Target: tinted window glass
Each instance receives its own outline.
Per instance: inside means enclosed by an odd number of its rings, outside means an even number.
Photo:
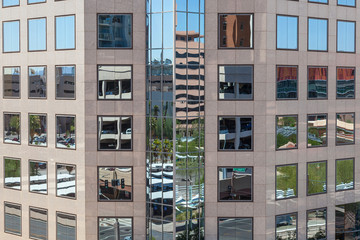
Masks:
[[[21,163],[20,159],[18,159],[4,158],[4,186],[5,188],[9,188],[19,190],[21,189]]]
[[[132,70],[131,66],[98,66],[98,99],[107,99],[111,100],[122,99],[132,99],[132,94],[131,92],[132,88],[131,84],[132,78]]]
[[[28,4],[37,3],[46,2],[46,0],[28,0]]]
[[[61,99],[75,99],[75,66],[56,66],[56,98]]]
[[[355,0],[338,0],[338,5],[351,6],[356,6]]]
[[[310,147],[316,147],[327,146],[327,115],[325,114],[319,114],[315,115],[308,115],[308,119],[307,126],[308,130],[307,131],[307,146]]]
[[[30,238],[45,240],[47,240],[48,226],[47,220],[48,216],[47,210],[43,209],[31,208],[31,206],[29,210],[30,212],[30,227],[29,232]]]
[[[32,192],[44,194],[47,194],[47,164],[46,162],[34,161],[29,161],[29,191]]]
[[[295,213],[290,213],[292,214],[288,214],[280,215],[276,216],[276,239],[279,240],[293,240],[297,239],[297,214]]]
[[[355,132],[354,127],[354,122],[355,114],[353,113],[339,113],[338,115],[337,113],[336,128],[336,144],[353,144],[354,142],[354,136]]]
[[[298,71],[298,67],[296,66],[281,66],[277,67],[277,80],[276,84],[277,90],[277,99],[297,99]]]
[[[20,35],[19,31],[20,23],[19,21],[12,21],[10,22],[3,22],[3,52],[19,52],[20,50]]]
[[[46,50],[46,18],[42,18],[38,19],[32,19],[28,20],[28,49],[29,51],[33,51]]]
[[[56,148],[75,149],[76,147],[76,128],[75,130],[76,124],[76,120],[74,116],[56,116],[56,126],[57,132],[56,137],[57,141],[56,142]]]
[[[276,127],[276,148],[279,149],[292,149],[297,148],[297,116],[277,116],[276,119],[277,126]]]
[[[219,117],[219,131],[218,135],[219,141],[219,150],[252,150],[252,133],[253,118],[249,117]]]
[[[354,202],[356,203],[351,203],[343,205],[339,205],[335,206],[335,239],[345,239],[345,240],[358,238],[359,235],[360,237],[360,231],[358,219],[360,219],[360,202]]]
[[[18,6],[20,4],[19,1],[20,0],[3,0],[3,7],[16,6]]]
[[[104,201],[113,200],[132,200],[132,168],[116,167],[98,167],[99,185],[99,199]]]
[[[110,14],[111,15],[98,15],[98,48],[132,48],[132,16],[129,14],[114,15]]]
[[[21,235],[22,231],[21,210],[21,205],[9,203],[4,202],[4,222],[5,220],[4,227],[4,231],[8,233],[16,234],[17,235]]]
[[[29,98],[46,98],[47,96],[47,82],[46,71],[46,67],[29,67],[29,71],[28,75],[29,79]]]
[[[29,145],[42,146],[47,146],[47,119],[46,115],[40,115],[30,114],[29,117]]]
[[[21,140],[20,131],[20,114],[4,114],[4,143],[7,143],[20,144]]]
[[[276,199],[283,199],[295,197],[297,196],[297,165],[286,165],[282,166],[277,166],[276,169]]]
[[[234,65],[230,66],[219,66],[219,99],[232,100],[251,100],[253,97],[253,66],[239,66]]]
[[[99,131],[98,142],[98,146],[100,150],[131,150],[132,146],[132,117],[109,116],[105,117],[98,117]]]
[[[253,48],[253,14],[230,14],[226,15],[219,15],[219,48]]]
[[[239,167],[237,168],[219,168],[218,172],[219,180],[219,186],[218,184],[219,192],[219,201],[251,201],[252,199],[252,180],[253,168]]]
[[[56,167],[56,173],[57,183],[56,187],[57,191],[57,196],[61,197],[76,198],[76,167],[75,165],[71,165],[57,164]]]
[[[337,191],[344,190],[354,189],[354,159],[342,159],[340,160],[336,160],[336,189]]]
[[[337,51],[342,52],[355,52],[355,22],[343,21],[337,21]]]
[[[327,210],[325,209],[320,209],[316,210],[311,210],[307,211],[307,240],[319,239],[327,239],[326,227],[327,215]]]
[[[3,79],[4,83],[3,85],[4,89],[3,96],[5,98],[19,98],[20,96],[20,67],[4,67],[3,70]]]
[[[355,98],[355,68],[337,68],[337,98],[351,99]]]
[[[277,18],[277,48],[280,49],[284,49],[297,50],[298,46],[298,17],[288,16],[282,16],[278,15]]]
[[[308,67],[308,99],[327,99],[327,67]]]
[[[69,16],[60,16],[56,17],[56,48],[57,50],[66,49],[74,49],[75,47],[75,17],[76,16],[73,15]]]
[[[327,164],[324,160],[323,162],[317,162],[307,163],[307,191],[308,195],[323,193],[327,193]]]
[[[98,239],[101,240],[109,240],[109,235],[111,239],[115,239],[116,234],[120,233],[122,239],[132,239],[133,235],[132,230],[132,218],[99,218],[98,221],[99,230],[99,234]]]
[[[57,235],[56,239],[59,240],[76,240],[76,215],[69,214],[57,212],[56,219],[57,219],[56,224]]]
[[[323,19],[309,18],[308,21],[308,50],[325,51],[327,51],[328,33],[328,21],[327,19]]]
[[[243,240],[241,239],[252,240],[253,238],[253,219],[251,218],[219,218],[218,221],[218,232],[219,240]]]

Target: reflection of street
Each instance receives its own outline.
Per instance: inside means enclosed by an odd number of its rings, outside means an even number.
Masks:
[[[235,219],[220,219],[219,222],[219,239],[230,240],[252,240],[252,230],[253,228],[252,223],[252,219],[250,218],[237,218]]]
[[[132,236],[132,224],[131,219],[127,218],[100,218],[99,221],[99,240],[131,240]]]

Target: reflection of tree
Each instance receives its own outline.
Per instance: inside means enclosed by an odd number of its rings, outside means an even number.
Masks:
[[[19,160],[5,159],[5,176],[8,177],[20,177],[20,162]]]
[[[325,230],[321,229],[312,237],[307,239],[310,240],[325,239],[326,239],[326,234]]]
[[[282,236],[278,236],[277,234],[276,239],[277,240],[296,240],[297,238],[297,236],[296,231],[289,231],[288,230],[287,235],[286,237]]]
[[[342,183],[349,183],[354,181],[353,172],[353,160],[351,159],[347,160],[338,160],[336,164],[336,185],[338,185]]]
[[[197,226],[190,230],[186,230],[178,235],[176,238],[176,240],[202,240],[204,239],[204,235],[202,229]]]
[[[14,131],[16,132],[18,140],[19,138],[19,133],[20,125],[19,116],[15,115],[13,115],[13,117],[12,115],[9,123],[11,131],[15,130]]]
[[[295,145],[297,142],[297,138],[296,134],[293,134],[288,137],[286,137],[279,133],[278,135],[277,133],[277,148],[279,148],[289,143],[290,142],[294,143]]]
[[[35,176],[38,175],[39,163],[37,162],[30,162],[31,176]]]
[[[37,133],[36,130],[41,128],[41,123],[40,116],[38,115],[30,115],[29,118],[30,134],[30,141],[31,145],[33,143],[35,134]]]
[[[327,163],[324,162],[320,163],[313,163],[308,165],[308,192],[309,194],[320,193],[325,192],[324,188],[324,184],[326,184],[326,164]]]
[[[296,186],[297,182],[296,176],[297,178],[297,171],[296,166],[282,166],[277,169],[277,186],[276,190],[282,190],[293,189],[294,191],[294,195],[296,195],[297,190]]]

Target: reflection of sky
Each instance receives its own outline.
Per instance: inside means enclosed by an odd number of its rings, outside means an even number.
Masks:
[[[328,0],[309,0],[309,2],[323,3],[328,3]]]
[[[39,75],[44,75],[45,71],[45,67],[30,67],[29,70],[29,74],[30,76]]]
[[[298,33],[298,18],[296,17],[284,16],[277,16],[277,48],[290,49],[297,49]]]
[[[339,51],[350,52],[354,52],[355,50],[355,22],[338,21],[337,26],[337,50]]]
[[[29,4],[34,3],[46,2],[46,0],[28,0],[28,2]]]
[[[327,49],[327,29],[328,29],[327,25],[328,21],[324,19],[318,19],[310,18],[308,22],[308,49],[311,50],[315,50],[326,51]]]
[[[10,22],[4,22],[3,25],[3,47],[4,52],[19,51],[20,49],[20,44],[19,46],[20,41],[19,36],[19,25],[20,25],[19,21],[14,21]]]
[[[19,5],[19,0],[3,0],[3,7],[12,6]]]
[[[71,15],[73,16],[56,17],[56,49],[68,49],[75,48],[75,16]]]
[[[32,19],[28,21],[28,47],[30,51],[35,50],[46,50],[46,21],[45,17],[40,19]]]
[[[355,0],[338,0],[338,4],[340,5],[355,6]]]

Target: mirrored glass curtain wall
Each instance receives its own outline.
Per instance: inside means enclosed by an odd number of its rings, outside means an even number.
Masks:
[[[147,28],[146,50],[147,54],[147,68],[146,81],[147,85],[146,102],[146,144],[147,152],[146,156],[147,166],[147,240],[178,239],[204,239],[204,98],[204,82],[205,78],[204,69],[204,10],[205,0],[146,0],[147,12],[146,18]]]

